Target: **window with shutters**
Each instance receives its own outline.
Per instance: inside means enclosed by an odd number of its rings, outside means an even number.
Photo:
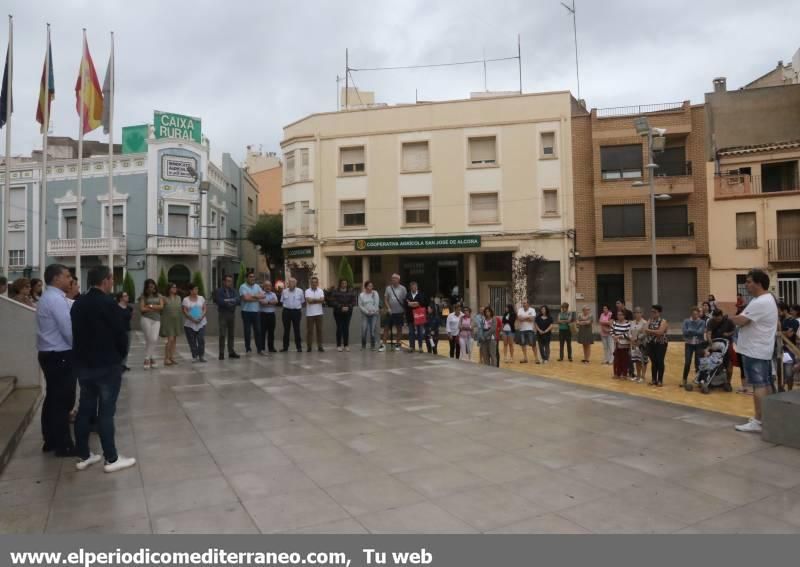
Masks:
[[[656,206],[655,212],[656,234],[657,237],[682,237],[693,236],[693,224],[689,223],[688,218],[688,205],[671,205],[663,206]]]
[[[558,189],[544,189],[542,192],[543,199],[542,216],[559,216]]]
[[[366,226],[365,200],[340,201],[341,217],[341,223],[342,227],[362,227]]]
[[[641,203],[636,205],[606,205],[602,207],[603,227],[603,237],[607,239],[610,238],[622,238],[645,237],[645,222],[644,218],[645,208]]]
[[[340,151],[340,170],[342,175],[359,175],[365,173],[365,150],[364,146],[341,148]]]
[[[187,237],[189,234],[189,208],[184,206],[169,206],[168,221],[168,236],[177,237]]]
[[[284,231],[286,235],[291,235],[296,233],[295,203],[289,203],[284,205]]]
[[[601,174],[603,180],[635,179],[642,177],[642,163],[643,157],[641,144],[630,144],[632,145],[608,146],[600,147],[601,161]]]
[[[469,162],[472,167],[492,166],[497,164],[496,145],[496,136],[490,136],[488,137],[478,137],[469,139]]]
[[[430,198],[426,196],[424,197],[407,197],[403,199],[404,224],[408,225],[430,225]]]
[[[757,242],[757,237],[756,212],[736,213],[736,235],[737,249],[753,249],[758,247]]]
[[[73,208],[69,208],[65,209],[62,209],[62,231],[61,238],[70,239],[77,238],[77,210]]]
[[[285,183],[288,184],[295,182],[295,151],[291,151],[284,154],[284,160],[286,165],[285,172]]]
[[[10,189],[9,208],[9,223],[24,223],[27,216],[26,193],[26,187],[13,187]]]
[[[125,213],[122,205],[114,205],[112,215],[112,228],[114,237],[120,237],[125,235]],[[103,218],[101,224],[103,237],[107,236],[106,230],[108,218],[108,205],[104,203],[102,210]]]
[[[305,148],[299,150],[300,157],[299,180],[306,181],[310,179],[310,174],[309,149]]]
[[[254,205],[255,205],[254,201],[251,197],[247,197],[247,209],[248,215],[252,216],[254,213]]]
[[[469,220],[470,224],[495,224],[499,222],[498,193],[483,193],[479,194],[470,194],[470,201]]]
[[[429,153],[429,145],[427,141],[420,142],[402,143],[402,172],[417,172],[430,170]]]
[[[552,158],[556,157],[555,146],[555,132],[542,132],[540,135],[540,159]]]

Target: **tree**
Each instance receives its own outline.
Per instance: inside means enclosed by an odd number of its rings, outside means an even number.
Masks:
[[[337,271],[337,279],[336,286],[338,287],[339,281],[343,279],[347,281],[349,287],[353,287],[354,282],[354,278],[353,271],[351,267],[347,257],[343,256],[340,261]]]
[[[167,288],[169,284],[164,268],[162,266],[158,279],[157,284],[157,288],[160,294],[167,295]]]
[[[135,291],[135,285],[132,277],[130,272],[126,271],[122,286],[122,291],[128,294],[129,299],[132,303],[136,300]]]
[[[260,214],[256,223],[248,230],[247,239],[256,246],[260,246],[260,251],[265,257],[273,280],[282,277],[284,259],[282,246],[283,240],[282,214]],[[274,266],[275,273],[272,272]]]
[[[514,256],[512,259],[512,286],[513,300],[515,304],[520,304],[526,297],[528,301],[533,304],[537,294],[542,275],[542,271],[543,263],[546,261],[544,257],[536,254],[529,254],[522,256]]]
[[[240,262],[240,268],[239,273],[236,282],[236,289],[246,282],[247,274],[248,272],[244,262]]]
[[[201,272],[195,272],[192,279],[192,286],[196,285],[199,289],[198,290],[198,294],[205,297],[205,290],[203,276]]]

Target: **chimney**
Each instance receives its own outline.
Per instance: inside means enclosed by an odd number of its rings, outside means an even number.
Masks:
[[[726,83],[726,77],[718,77],[713,80],[714,90],[715,93],[726,92],[727,88]]]

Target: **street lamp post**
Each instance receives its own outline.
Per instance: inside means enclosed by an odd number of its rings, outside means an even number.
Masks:
[[[654,150],[664,151],[666,129],[650,127],[647,117],[639,116],[634,122],[637,133],[643,137],[647,136],[648,154],[648,163],[646,167],[648,171],[648,183],[650,198],[651,244],[651,296],[653,304],[659,304],[658,290],[657,243],[656,236],[656,221],[655,204],[656,200],[668,200],[670,195],[655,195],[655,169],[659,167],[654,158]],[[644,184],[640,181],[633,185],[640,188]]]

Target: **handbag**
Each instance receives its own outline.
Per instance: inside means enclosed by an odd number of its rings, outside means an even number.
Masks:
[[[425,325],[427,322],[427,313],[425,307],[420,306],[415,308],[412,310],[413,320],[415,326]]]

